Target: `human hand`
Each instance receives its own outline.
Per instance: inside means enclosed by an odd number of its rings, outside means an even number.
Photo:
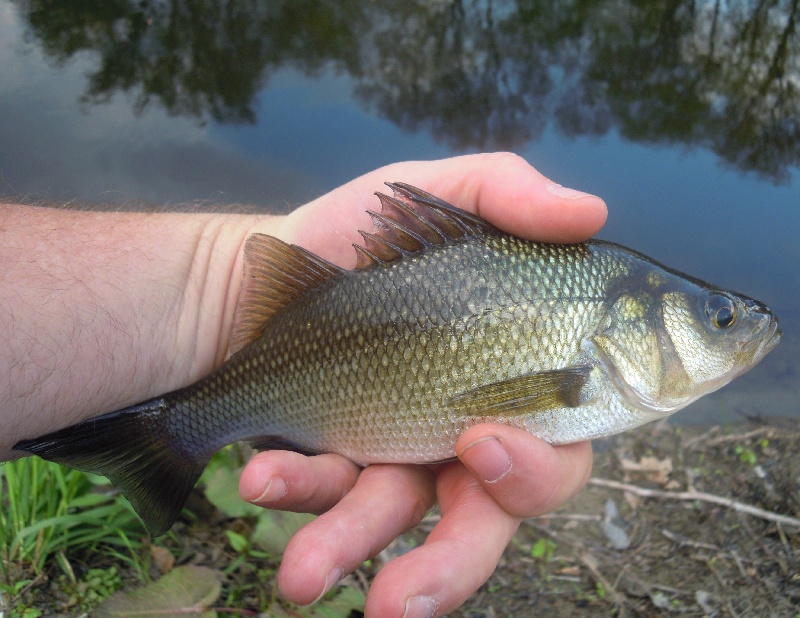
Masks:
[[[375,579],[367,596],[366,615],[386,617],[437,616],[456,608],[490,576],[522,519],[552,511],[582,488],[591,470],[591,448],[588,442],[555,447],[521,430],[502,425],[480,425],[467,430],[457,442],[458,461],[437,466],[375,465],[362,469],[341,456],[329,454],[308,457],[285,451],[261,452],[250,461],[241,476],[240,493],[244,499],[264,507],[322,514],[294,536],[286,549],[277,581],[285,598],[304,605],[316,601],[340,579],[386,547],[396,536],[416,525],[437,500],[442,516],[423,545],[386,564]],[[594,234],[605,223],[606,207],[600,199],[557,186],[513,154],[467,156],[435,162],[411,162],[392,165],[359,178],[299,209],[283,221],[276,234],[347,268],[356,262],[350,242],[359,240],[357,229],[370,229],[365,210],[376,207],[373,194],[387,180],[414,184],[517,235],[547,242],[577,242]]]

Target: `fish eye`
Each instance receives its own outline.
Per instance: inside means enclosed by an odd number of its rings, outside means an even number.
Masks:
[[[737,309],[735,304],[732,299],[722,294],[711,294],[707,300],[706,305],[706,314],[714,327],[720,329],[725,329],[734,324],[737,316]]]

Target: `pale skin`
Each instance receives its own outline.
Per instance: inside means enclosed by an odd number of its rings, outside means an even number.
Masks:
[[[367,174],[282,217],[211,214],[79,212],[6,203],[0,206],[0,337],[8,343],[0,363],[0,461],[20,456],[11,449],[19,441],[164,393],[198,380],[224,360],[241,276],[241,247],[248,234],[259,231],[305,247],[342,267],[353,267],[356,258],[350,243],[360,240],[356,229],[372,229],[365,210],[379,208],[374,194],[387,181],[407,182],[481,216],[510,233],[546,242],[578,242],[595,234],[606,220],[606,206],[599,198],[558,186],[512,154],[470,155],[441,161],[397,163]],[[322,515],[295,535],[286,550],[277,578],[284,597],[300,604],[312,603],[341,578],[387,546],[397,535],[415,525],[437,500],[443,516],[423,545],[385,565],[373,582],[366,603],[367,617],[438,616],[456,608],[489,577],[522,519],[554,510],[583,486],[592,468],[589,442],[554,447],[520,430],[499,425],[479,425],[463,433],[457,444],[458,461],[439,466],[375,465],[362,469],[338,455],[303,456],[279,450],[256,454],[240,477],[241,498],[269,508],[317,513]]]

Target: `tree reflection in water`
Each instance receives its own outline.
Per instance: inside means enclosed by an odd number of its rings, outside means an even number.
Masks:
[[[539,137],[550,122],[565,136],[601,135],[613,129],[629,140],[651,143],[679,143],[711,149],[731,166],[779,182],[788,178],[789,168],[800,164],[800,40],[797,30],[799,0],[657,1],[521,0],[515,3],[376,0],[367,4],[351,0],[273,2],[266,0],[117,0],[93,4],[77,0],[15,0],[33,36],[57,63],[87,49],[98,57],[98,69],[89,75],[84,102],[102,104],[120,91],[133,93],[137,112],[157,101],[173,114],[220,122],[256,122],[256,96],[276,70],[292,68],[312,76],[326,69],[348,74],[355,83],[354,96],[362,106],[410,131],[425,131],[456,149],[513,149]]]

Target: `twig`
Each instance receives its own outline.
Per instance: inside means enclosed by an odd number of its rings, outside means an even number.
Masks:
[[[535,518],[540,521],[545,520],[557,520],[580,521],[586,521],[597,522],[602,521],[603,517],[600,515],[583,514],[561,513],[548,513]]]
[[[730,553],[734,560],[741,575],[743,579],[751,582],[752,578],[745,568],[743,562],[742,558],[735,551],[731,551]]]
[[[679,589],[665,585],[656,583],[651,584],[646,584],[653,589],[660,590],[672,594],[684,596],[694,596],[694,591]]]
[[[738,618],[739,614],[734,609],[730,600],[729,595],[725,594],[726,589],[726,585],[722,577],[714,565],[713,560],[706,558],[703,561],[716,580],[720,590],[720,597],[723,601],[729,614],[733,618]]]
[[[592,478],[587,482],[592,485],[617,489],[644,497],[688,501],[702,501],[720,505],[756,517],[786,525],[800,528],[800,519],[782,515],[728,498],[703,492],[693,491],[675,492],[656,490],[602,478]]]
[[[14,595],[10,600],[11,603],[15,603],[19,599],[29,590],[40,583],[46,576],[44,571],[42,571],[32,580]]]
[[[597,559],[586,547],[574,546],[576,555],[581,562],[587,567],[592,574],[596,582],[600,582],[607,594],[611,596],[615,604],[619,608],[626,607],[631,608],[631,604],[629,603],[627,598],[618,592],[615,588],[602,573],[599,568],[599,564]]]
[[[730,558],[735,562],[740,572],[745,579],[751,579],[744,567],[744,561],[753,564],[759,564],[759,561],[753,558],[742,558],[734,551],[728,552],[715,545],[701,542],[695,541],[681,534],[677,534],[663,527],[660,531],[663,536],[672,542],[682,547],[688,547],[712,551],[720,558]]]
[[[789,576],[789,566],[770,546],[765,540],[762,535],[757,534],[751,527],[746,520],[740,520],[740,524],[742,528],[750,537],[755,544],[770,558],[777,564],[784,576]]]
[[[676,534],[663,527],[660,531],[662,535],[672,542],[682,546],[686,546],[701,549],[710,550],[722,554],[724,553],[722,549],[716,545],[695,541],[690,539]]]
[[[369,581],[366,575],[360,567],[354,571],[351,575],[355,577],[358,581],[361,587],[361,591],[365,596],[368,591],[370,586]]]
[[[695,436],[691,438],[687,438],[684,442],[684,447],[690,447],[693,445],[700,443],[704,443],[712,437],[718,435],[722,429],[718,425],[714,425],[709,429],[705,432],[699,435]]]
[[[640,615],[638,608],[631,603],[624,594],[617,591],[600,570],[598,559],[580,539],[553,530],[546,526],[537,523],[538,518],[534,520],[525,520],[526,524],[558,542],[566,542],[571,546],[577,559],[589,570],[595,583],[601,584],[613,603],[619,610],[619,615],[624,615],[624,610],[628,609]]]
[[[775,427],[762,427],[744,433],[734,434],[729,434],[713,437],[711,435],[717,432],[710,431],[695,437],[687,439],[685,443],[686,447],[694,449],[701,445],[704,447],[713,446],[730,442],[743,442],[756,437],[764,435],[770,438],[777,437],[787,439],[793,439],[800,437],[800,433],[783,431]]]

